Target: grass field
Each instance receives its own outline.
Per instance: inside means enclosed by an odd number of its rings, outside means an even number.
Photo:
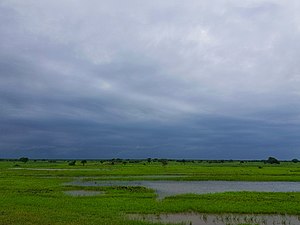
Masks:
[[[144,222],[126,220],[126,213],[196,212],[211,213],[252,213],[289,214],[300,215],[300,193],[269,193],[247,192],[233,192],[201,195],[189,194],[170,197],[157,201],[155,191],[141,187],[80,187],[80,189],[105,191],[104,195],[86,197],[75,197],[66,195],[63,191],[79,189],[78,187],[62,185],[77,178],[90,179],[141,179],[136,176],[151,175],[178,175],[173,177],[154,177],[149,176],[142,179],[206,180],[234,180],[257,181],[300,181],[300,163],[284,162],[278,165],[271,165],[260,162],[247,162],[243,163],[237,162],[212,163],[204,162],[188,162],[184,163],[172,161],[164,166],[159,162],[151,162],[143,161],[132,163],[117,163],[94,161],[90,161],[84,166],[77,162],[76,166],[69,166],[67,161],[50,162],[46,161],[30,161],[26,163],[15,161],[0,161],[0,224],[6,225],[17,224],[103,224],[111,225],[126,224],[151,224]]]

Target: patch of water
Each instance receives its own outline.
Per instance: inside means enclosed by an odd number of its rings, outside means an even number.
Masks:
[[[178,213],[176,214],[164,214],[158,215],[148,214],[150,215],[132,214],[128,215],[128,219],[135,220],[144,221],[156,223],[158,222],[163,223],[169,223],[189,225],[229,225],[248,224],[271,225],[300,225],[300,216],[284,215],[271,215],[249,214],[209,214],[187,213]]]
[[[68,195],[76,197],[85,196],[94,196],[102,194],[104,194],[104,192],[96,191],[79,190],[78,190],[73,190],[69,191],[65,191],[64,193]]]
[[[104,176],[84,177],[76,177],[83,180],[90,180],[92,179],[94,181],[99,180],[99,181],[103,180],[107,181],[114,180],[121,180],[119,181],[126,180],[149,180],[171,180],[177,178],[183,178],[188,176],[186,175],[126,175],[128,176],[120,175],[102,175]]]
[[[143,180],[141,179],[146,178],[159,178],[157,179],[164,178],[172,178],[187,177],[187,175],[133,175],[125,176],[114,175],[110,176],[104,176],[100,178],[108,178],[106,179],[115,178],[123,178],[121,179],[127,178],[132,179],[130,178],[135,178]]]
[[[66,184],[70,185],[83,186],[143,186],[155,190],[160,198],[174,195],[190,193],[201,194],[211,193],[226,192],[248,191],[263,192],[300,192],[300,182],[258,182],[236,181],[148,181],[93,181],[87,181],[78,180]]]

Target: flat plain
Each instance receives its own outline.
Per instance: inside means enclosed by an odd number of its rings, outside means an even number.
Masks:
[[[252,214],[300,215],[300,192],[233,192],[202,194],[184,194],[158,199],[154,190],[141,186],[78,186],[68,184],[74,180],[89,181],[116,180],[155,180],[200,181],[280,181],[300,182],[300,163],[284,162],[277,164],[266,164],[262,162],[216,161],[193,161],[179,162],[174,160],[163,163],[156,160],[149,162],[145,160],[118,160],[114,161],[98,160],[89,161],[84,165],[78,160],[74,166],[70,166],[68,161],[62,160],[39,160],[35,161],[30,160],[26,163],[12,160],[8,161],[4,160],[0,162],[0,224],[6,225],[19,224],[69,224],[73,225],[77,224],[138,225],[155,224],[146,221],[130,220],[127,215],[134,214],[192,213],[225,214],[223,213]],[[99,192],[99,195],[75,196],[65,194],[71,191],[89,191],[88,193]]]

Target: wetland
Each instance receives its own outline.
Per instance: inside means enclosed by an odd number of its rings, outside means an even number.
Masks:
[[[267,165],[262,162],[246,162],[242,164],[238,161],[226,161],[222,163],[203,161],[187,162],[183,163],[169,160],[167,166],[158,161],[149,163],[144,160],[124,163],[108,161],[87,161],[86,165],[77,164],[69,167],[68,161],[49,162],[36,160],[23,163],[11,160],[0,162],[0,225],[31,225],[35,224],[74,225],[88,224],[123,225],[184,224],[234,224],[292,224],[299,225],[300,207],[300,163],[283,162],[279,165]]]

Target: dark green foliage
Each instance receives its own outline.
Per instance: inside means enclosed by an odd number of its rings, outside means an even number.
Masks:
[[[294,163],[298,163],[300,161],[297,159],[292,159],[291,161]]]
[[[29,160],[30,159],[26,157],[22,157],[18,160],[24,163],[27,163]]]
[[[162,159],[161,162],[163,166],[166,166],[168,164],[168,160],[166,159]]]
[[[76,162],[76,160],[72,160],[74,161],[71,161],[67,164],[70,166],[75,166]]]
[[[280,163],[277,159],[273,157],[269,157],[266,161],[266,163],[273,164],[280,164]]]
[[[187,160],[183,159],[181,160],[176,160],[176,162],[182,162],[184,165],[186,161]]]
[[[87,160],[81,160],[81,164],[84,166],[87,162]]]

